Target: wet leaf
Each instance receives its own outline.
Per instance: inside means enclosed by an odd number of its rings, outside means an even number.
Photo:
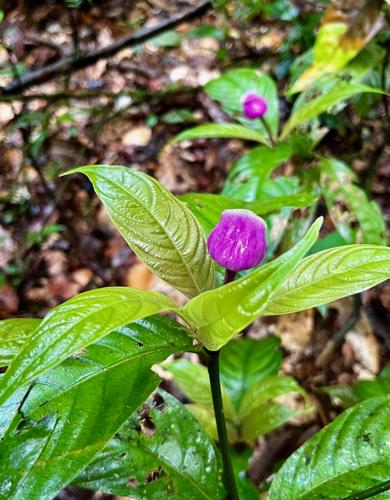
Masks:
[[[272,483],[269,495],[270,500],[295,500],[304,499],[311,500],[325,498],[331,500],[338,500],[342,498],[358,498],[352,495],[360,493],[389,480],[390,452],[390,439],[388,431],[390,424],[390,397],[384,397],[372,398],[344,412],[333,422],[318,433],[308,441],[286,461]],[[359,498],[368,498],[361,495]]]
[[[7,469],[8,479],[24,474],[11,498],[18,499],[51,499],[80,472],[106,444],[120,427],[157,386],[159,379],[151,370],[152,365],[161,361],[174,352],[192,349],[192,338],[183,328],[169,318],[153,317],[121,328],[87,348],[86,351],[68,359],[36,380],[27,398],[21,405],[21,416],[33,425],[47,415],[52,415],[55,421],[52,433],[44,443],[37,458],[23,471],[17,469],[12,465]],[[30,445],[29,440],[20,443],[19,450],[21,455],[28,453]],[[12,433],[8,433],[3,442],[13,442]]]
[[[7,366],[17,354],[22,350],[32,337],[35,330],[40,323],[40,319],[24,318],[20,318],[16,319],[11,319],[0,321],[0,366]]]
[[[178,500],[223,499],[225,495],[221,480],[221,466],[219,457],[212,441],[184,405],[167,393],[161,390],[148,400],[145,407],[128,421],[100,454],[86,469],[76,481],[85,487],[110,493],[115,495],[128,496],[135,499],[157,498],[162,496]]]
[[[19,388],[30,382],[39,375],[58,364],[68,356],[85,347],[89,344],[103,337],[115,329],[138,319],[160,312],[175,309],[175,305],[171,300],[156,292],[131,289],[123,287],[110,287],[85,292],[73,298],[50,311],[35,331],[34,337],[13,361],[1,381],[0,388],[0,404],[2,404]]]

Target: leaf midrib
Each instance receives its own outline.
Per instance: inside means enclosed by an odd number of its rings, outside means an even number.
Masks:
[[[174,248],[176,252],[179,256],[191,279],[199,295],[202,291],[202,290],[196,281],[188,265],[183,256],[170,236],[166,231],[163,226],[161,222],[157,219],[155,215],[147,206],[148,205],[143,204],[132,194],[130,190],[119,184],[117,184],[113,181],[102,175],[103,174],[96,174],[115,187],[119,187],[119,189],[130,195],[140,205],[145,209],[163,231],[166,235]]]

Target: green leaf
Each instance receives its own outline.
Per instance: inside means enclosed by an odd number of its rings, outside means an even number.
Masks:
[[[194,325],[198,328],[197,335],[201,342],[210,350],[218,350],[239,332],[264,313],[268,303],[282,282],[307,252],[316,240],[322,221],[321,217],[313,225],[306,235],[295,247],[272,262],[258,269],[238,280],[211,291],[206,292],[190,301],[181,309],[181,313]]]
[[[222,348],[220,356],[220,371],[221,381],[234,405],[236,411],[238,411],[242,400],[249,388],[269,375],[276,375],[280,369],[282,357],[281,353],[278,348],[280,341],[277,337],[269,337],[258,341],[248,337],[244,337],[232,341]]]
[[[264,314],[269,315],[292,313],[329,303],[335,300],[364,291],[390,278],[390,248],[381,246],[369,245],[349,245],[323,251],[303,259],[283,283],[268,303]]]
[[[270,127],[274,139],[276,138],[279,124],[279,108],[277,88],[274,81],[269,76],[259,74],[256,70],[250,69],[235,69],[227,72],[220,77],[207,83],[205,87],[205,90],[209,97],[220,102],[224,111],[237,118],[247,127],[259,131],[262,135],[267,136],[267,132],[264,126],[260,120],[248,120],[244,118],[242,110],[242,99],[245,94],[249,92],[253,92],[267,100],[268,110],[264,117]]]
[[[78,479],[77,483],[85,487],[110,493],[114,495],[128,496],[135,499],[156,498],[166,497],[179,500],[222,499],[226,497],[221,481],[221,464],[213,443],[183,404],[164,391],[159,391],[148,400],[145,407],[125,424],[104,450],[87,468]]]
[[[245,201],[252,201],[259,200],[262,193],[262,187],[265,180],[268,179],[272,171],[284,162],[288,160],[292,153],[291,147],[286,144],[279,144],[273,149],[262,146],[255,148],[235,162],[230,170],[222,192],[223,195],[233,197]]]
[[[317,197],[308,193],[299,193],[271,198],[266,201],[260,201],[246,202],[220,195],[204,193],[190,193],[179,197],[188,207],[197,219],[207,235],[209,235],[211,231],[220,220],[222,212],[227,209],[245,209],[253,211],[256,215],[263,215],[272,212],[278,211],[285,207],[296,208],[304,208],[312,204],[316,201]]]
[[[239,410],[239,418],[242,420],[270,400],[282,395],[290,393],[296,393],[301,395],[306,399],[306,393],[302,388],[293,378],[284,376],[275,375],[269,376],[253,384],[245,393],[242,399]],[[262,413],[257,412],[257,416]]]
[[[40,319],[24,318],[12,319],[0,321],[0,366],[5,366],[9,364],[15,356],[19,353],[32,337],[35,330],[40,323]]]
[[[196,220],[188,209],[168,191],[151,177],[130,168],[113,166],[88,166],[73,170],[69,173],[79,172],[87,175],[93,184],[96,192],[105,206],[113,222],[132,249],[151,269],[154,273],[187,295],[192,296],[214,287],[214,265],[207,251],[203,233]]]
[[[181,42],[181,36],[176,31],[172,30],[168,30],[154,37],[149,40],[149,44],[150,44],[158,48],[171,48],[178,47]]]
[[[192,349],[192,339],[184,329],[168,318],[154,317],[119,329],[95,344],[88,347],[86,351],[66,360],[60,365],[37,379],[28,396],[21,406],[21,413],[28,422],[34,423],[47,415],[54,415],[55,423],[52,432],[37,458],[24,472],[24,476],[12,498],[16,500],[29,499],[36,500],[53,498],[59,490],[73,480],[79,473],[108,442],[129,417],[157,386],[159,379],[151,370],[152,365],[161,361],[174,352],[181,350]],[[9,477],[21,473],[12,466],[8,471]],[[25,442],[25,449],[19,449],[22,454],[28,452],[29,443]],[[14,439],[7,436],[3,442]]]
[[[390,397],[372,398],[351,408],[336,418],[334,422],[323,429],[308,441],[286,461],[272,483],[269,495],[270,500],[318,500],[323,499],[336,500],[348,498],[353,494],[361,493],[388,480],[390,464],[390,440],[389,436],[390,420]]]
[[[197,363],[193,363],[184,359],[180,359],[163,365],[164,368],[172,373],[175,382],[186,396],[195,403],[213,411],[213,404],[208,373],[206,367]],[[221,388],[225,415],[228,421],[233,418],[233,410],[231,402],[223,386]]]
[[[379,375],[375,380],[361,380],[356,383],[352,390],[354,395],[358,400],[362,401],[371,397],[386,395],[390,394],[390,363],[388,363]]]
[[[293,109],[292,114],[283,129],[281,136],[281,140],[286,139],[289,134],[300,125],[326,111],[327,111],[341,101],[348,99],[357,94],[366,92],[379,93],[384,93],[381,89],[369,87],[358,83],[350,83],[343,81],[339,81],[331,88],[318,97],[311,100],[297,107],[296,104]]]
[[[208,124],[200,125],[185,131],[176,136],[172,143],[175,144],[181,141],[208,138],[228,138],[239,139],[257,142],[264,144],[271,148],[272,147],[267,139],[263,135],[256,131],[241,125],[229,123],[224,123],[218,124],[210,123]]]
[[[267,402],[259,406],[252,412],[248,416],[244,417],[241,423],[241,434],[243,439],[247,441],[251,441],[283,425],[292,418],[302,413],[302,411],[271,401],[267,401]]]
[[[342,237],[349,243],[356,243],[360,242],[369,244],[382,245],[386,244],[386,223],[378,205],[374,202],[369,200],[365,192],[360,188],[354,184],[355,174],[342,162],[331,159],[324,159],[321,163],[321,183],[329,214],[335,226]],[[358,224],[358,231],[356,231],[356,221]]]
[[[330,7],[327,12],[317,34],[314,49],[314,59],[313,63],[294,85],[287,94],[292,94],[301,91],[325,74],[335,74],[340,72],[352,58],[354,58],[377,32],[381,26],[381,1],[368,1],[361,4],[358,9],[352,4],[346,4],[341,8],[341,12],[336,10],[335,6]]]
[[[23,482],[25,476],[39,459],[42,452],[53,432],[55,424],[55,418],[46,418],[34,426],[22,430],[10,439],[0,441],[0,456],[1,460],[0,473],[0,498],[5,499],[17,498],[15,495]]]
[[[39,375],[58,364],[68,356],[106,335],[115,329],[141,318],[164,311],[175,309],[175,305],[171,300],[156,292],[138,290],[122,287],[110,287],[85,292],[71,299],[50,311],[35,331],[33,339],[19,354],[14,360],[1,380],[0,395],[0,404],[4,403],[18,388],[30,382]]]

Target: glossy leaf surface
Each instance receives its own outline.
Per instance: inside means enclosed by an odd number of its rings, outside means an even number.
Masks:
[[[370,245],[349,245],[323,251],[303,259],[282,284],[267,305],[265,314],[269,315],[291,313],[329,303],[340,298],[364,291],[390,278],[390,247]]]
[[[109,287],[85,292],[60,305],[48,313],[35,332],[34,337],[13,361],[1,381],[0,392],[0,404],[3,404],[14,391],[30,382],[39,375],[58,364],[68,356],[83,348],[89,344],[103,337],[115,329],[138,319],[164,311],[173,310],[176,306],[171,300],[156,292],[138,290],[122,287]]]
[[[136,499],[155,498],[164,498],[196,500],[201,499],[223,499],[225,496],[220,476],[221,467],[218,455],[213,443],[184,405],[164,391],[160,391],[149,398],[143,409],[126,423],[103,451],[87,468],[78,479],[78,483],[85,487]]]
[[[211,291],[207,292],[191,300],[181,309],[181,313],[193,324],[197,326],[197,336],[206,347],[211,350],[218,350],[224,345],[236,334],[265,312],[268,303],[282,282],[306,253],[317,239],[322,220],[320,218],[297,245],[274,261],[258,269],[238,280]]]
[[[202,139],[207,138],[226,138],[239,139],[257,142],[267,145],[269,148],[271,146],[265,136],[255,130],[246,127],[242,125],[227,123],[215,124],[211,123],[198,126],[185,131],[176,136],[173,142],[174,143],[186,140]]]
[[[274,82],[269,76],[259,73],[252,69],[235,69],[227,72],[220,77],[207,83],[205,87],[205,90],[209,97],[220,102],[224,111],[231,115],[247,126],[259,131],[266,137],[267,132],[260,120],[249,120],[244,118],[242,100],[244,95],[248,93],[253,93],[265,100],[269,108],[264,116],[272,132],[273,137],[276,138],[279,122],[279,110],[277,88]]]
[[[0,321],[0,366],[7,366],[17,354],[21,351],[31,338],[40,321],[39,319],[27,318],[19,318],[15,319],[12,319]]]
[[[353,407],[337,417],[335,421],[323,429],[308,441],[288,459],[276,476],[272,484],[269,496],[270,500],[319,500],[325,498],[331,500],[345,499],[354,494],[360,493],[384,482],[389,480],[390,456],[390,397],[373,398]],[[388,496],[380,496],[377,498],[388,498]]]
[[[53,498],[58,491],[72,480],[93,458],[106,444],[120,427],[157,386],[159,379],[150,369],[152,365],[163,360],[173,352],[192,349],[192,339],[184,329],[168,318],[155,317],[141,321],[119,329],[87,348],[84,352],[66,360],[60,365],[37,379],[21,409],[21,414],[29,421],[35,422],[48,415],[53,415],[55,419],[53,431],[41,451],[38,458],[24,473],[23,480],[19,483],[17,491],[12,498],[37,500]],[[11,468],[8,473],[11,477],[14,473]],[[14,438],[6,436],[4,442]],[[27,453],[29,444],[25,444]]]
[[[237,412],[238,411],[242,400],[249,388],[269,375],[276,375],[279,371],[281,365],[282,355],[278,348],[280,342],[277,337],[269,337],[258,341],[247,337],[230,341],[221,351],[220,358],[220,372],[221,380]]]
[[[190,193],[180,197],[181,200],[186,203],[192,212],[196,217],[207,235],[209,234],[214,227],[220,220],[222,212],[227,209],[243,209],[250,210],[258,215],[262,215],[281,210],[286,207],[295,208],[303,208],[312,204],[316,201],[317,197],[307,193],[299,193],[286,196],[280,196],[272,198],[266,201],[260,201],[246,202],[220,195],[212,194],[194,193]]]
[[[203,233],[192,213],[166,189],[150,176],[127,167],[99,165],[83,167],[70,171],[86,174],[91,181],[97,194],[102,201],[116,227],[132,249],[154,273],[188,296],[193,296],[214,287],[214,265],[207,252]]]

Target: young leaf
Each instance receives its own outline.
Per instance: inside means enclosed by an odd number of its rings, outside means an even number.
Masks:
[[[218,350],[239,332],[264,313],[268,303],[282,282],[307,252],[316,240],[323,219],[318,219],[304,237],[297,245],[274,261],[258,269],[238,280],[211,291],[205,293],[191,300],[181,309],[181,313],[194,325],[198,328],[197,335],[203,344],[210,350]]]
[[[306,393],[302,388],[293,378],[284,376],[275,375],[269,376],[253,384],[245,393],[240,404],[239,411],[239,419],[242,420],[253,412],[260,414],[258,411],[258,407],[262,406],[270,400],[287,393],[296,393],[301,395],[306,399]]]
[[[323,251],[305,258],[296,267],[278,289],[267,305],[264,314],[269,315],[292,313],[329,303],[333,301],[368,289],[390,278],[390,247],[370,245],[349,245]]]
[[[164,391],[159,391],[148,400],[144,408],[130,419],[81,475],[76,482],[81,486],[117,495],[138,499],[167,497],[174,500],[196,500],[200,499],[217,500],[225,498],[225,493],[221,481],[221,469],[220,460],[211,440],[184,405]],[[150,432],[146,426],[146,420],[153,426]]]
[[[200,405],[211,410],[214,419],[213,405],[209,379],[207,368],[202,365],[190,362],[184,359],[180,359],[163,365],[164,369],[168,370],[173,376],[175,382],[188,398],[192,400],[196,404]],[[228,420],[233,418],[233,410],[231,402],[223,386],[221,386],[225,416]]]
[[[263,215],[272,212],[278,211],[285,207],[296,208],[304,208],[312,204],[316,201],[317,197],[308,193],[299,193],[271,198],[266,201],[260,201],[246,202],[220,195],[203,193],[190,193],[180,197],[181,200],[186,203],[201,225],[207,236],[220,220],[222,212],[227,209],[245,209],[250,210],[258,215]]]
[[[295,106],[289,119],[283,129],[281,136],[281,140],[286,139],[289,134],[300,125],[328,110],[341,101],[348,99],[357,94],[366,92],[379,93],[384,93],[381,89],[371,87],[358,83],[351,83],[344,81],[340,81],[329,90],[318,97],[307,102],[299,106],[300,107]]]
[[[279,144],[273,149],[262,146],[255,148],[235,162],[230,170],[222,192],[223,195],[246,201],[252,201],[259,200],[262,193],[262,186],[265,180],[268,179],[272,171],[284,162],[287,161],[292,154],[292,150],[290,146],[286,144]]]
[[[237,412],[239,410],[242,399],[250,387],[259,382],[269,375],[276,375],[279,371],[281,365],[282,355],[278,348],[280,341],[277,337],[269,337],[258,341],[248,337],[244,337],[237,340],[233,340],[222,348],[220,356],[220,371],[221,381],[234,405]]]
[[[16,319],[12,319],[0,321],[0,366],[7,366],[12,360],[23,348],[31,338],[40,321],[39,319],[27,318],[18,318]]]
[[[0,394],[0,404],[4,403],[18,388],[25,385],[42,373],[60,363],[63,359],[116,329],[138,319],[164,311],[175,309],[176,305],[171,300],[156,292],[138,290],[122,287],[109,287],[85,292],[71,299],[52,310],[44,319],[37,328],[32,339],[13,361],[1,381]]]
[[[267,132],[260,120],[248,120],[243,118],[242,103],[242,99],[244,95],[250,92],[254,93],[266,100],[268,109],[264,117],[267,121],[272,132],[273,138],[276,138],[279,124],[279,108],[277,88],[274,81],[269,76],[259,74],[256,70],[244,68],[229,71],[220,77],[207,83],[205,87],[205,90],[209,97],[220,102],[224,111],[241,121],[245,126],[257,130],[266,136]]]
[[[369,399],[344,412],[333,422],[322,430],[308,441],[288,459],[277,474],[271,486],[269,500],[311,500],[325,498],[331,500],[354,498],[358,494],[389,480],[390,456],[390,442],[388,430],[390,426],[390,396]]]
[[[186,130],[174,138],[173,144],[177,143],[181,141],[206,138],[228,138],[239,139],[257,142],[264,144],[271,149],[272,147],[268,140],[260,133],[254,130],[241,125],[228,123],[223,123],[219,124],[209,123]]]
[[[16,499],[30,499],[53,498],[61,488],[74,479],[79,473],[107,443],[129,417],[157,386],[159,379],[151,370],[151,366],[177,351],[192,349],[192,339],[185,330],[173,321],[166,318],[154,317],[119,329],[95,344],[89,346],[85,352],[68,359],[60,365],[37,379],[30,393],[21,406],[21,413],[27,421],[35,422],[47,415],[54,415],[55,425],[52,433],[44,444],[37,458],[24,472],[23,478],[18,484],[17,490],[12,497]],[[30,443],[26,442],[19,447],[21,454],[28,453]],[[10,479],[15,474],[19,475],[21,471],[11,467],[7,472]],[[12,441],[12,437],[5,436],[4,442]]]
[[[154,273],[190,297],[214,287],[214,265],[207,252],[203,233],[196,220],[188,209],[153,178],[131,168],[99,165],[78,168],[68,173],[84,173],[92,182],[96,192],[105,206],[114,224],[132,249],[151,269]]]

